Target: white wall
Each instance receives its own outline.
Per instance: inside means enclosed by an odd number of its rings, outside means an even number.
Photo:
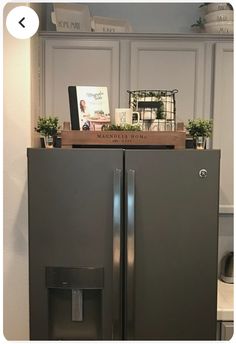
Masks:
[[[21,40],[13,38],[7,31],[4,24],[3,32],[4,86],[4,192],[4,284],[3,286],[4,290],[4,335],[9,340],[27,340],[29,337],[29,313],[28,290],[28,211],[27,188],[27,161],[26,148],[32,146],[31,138],[33,123],[32,118],[34,118],[38,110],[37,60],[38,38],[36,34],[33,39]],[[13,7],[20,5],[26,5],[25,3],[7,4],[4,9],[4,23],[6,16]],[[40,7],[34,4],[34,7],[40,16]]]
[[[28,246],[27,211],[26,164],[26,148],[31,145],[31,110],[30,77],[30,40],[18,40],[14,38],[9,34],[4,25],[4,139],[4,245],[4,334],[6,338],[11,340],[22,339],[27,339],[28,335],[28,266],[27,262]],[[16,6],[8,4],[4,10],[4,18],[11,8]]]

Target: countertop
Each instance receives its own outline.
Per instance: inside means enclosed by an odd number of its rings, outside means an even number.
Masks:
[[[218,290],[217,311],[217,320],[220,321],[233,321],[234,303],[234,299],[233,295],[234,289],[234,284],[231,284],[225,283],[220,280],[218,280]]]

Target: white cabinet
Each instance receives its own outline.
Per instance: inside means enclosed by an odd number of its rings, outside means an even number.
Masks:
[[[68,93],[68,86],[73,85],[107,86],[111,113],[114,114],[115,107],[128,107],[128,97],[127,90],[148,89],[178,89],[179,91],[176,96],[176,115],[178,122],[186,122],[191,118],[213,118],[214,123],[213,148],[221,149],[221,172],[220,213],[233,213],[233,71],[233,44],[231,35],[196,35],[121,34],[95,34],[91,33],[74,34],[46,33],[41,35],[41,60],[40,69],[41,91],[40,97],[41,107],[41,114],[49,114],[58,115],[61,122],[70,120]]]
[[[204,112],[204,104],[205,82],[204,76],[205,68],[205,42],[194,42],[170,41],[166,42],[160,41],[138,41],[131,43],[131,62],[130,85],[131,89],[162,89],[167,90],[178,89],[179,93],[176,95],[177,107],[177,111],[176,115],[179,122],[187,122],[187,119],[194,117],[201,117]]]
[[[220,212],[227,213],[233,213],[233,44],[229,43],[217,43],[215,51],[214,90],[213,115],[214,123],[213,144],[213,148],[221,149],[221,162],[220,185]]]
[[[66,121],[70,121],[70,117],[68,95],[68,86],[78,85],[85,86],[107,86],[110,103],[110,108],[112,112],[114,108],[118,106],[119,98],[119,41],[113,41],[74,39],[63,38],[59,39],[53,39],[50,38],[42,40],[41,88],[42,92],[41,105],[41,114],[48,114],[58,115],[61,122]]]

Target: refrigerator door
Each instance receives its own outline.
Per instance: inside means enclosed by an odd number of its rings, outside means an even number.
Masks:
[[[125,338],[140,340],[206,340],[215,339],[216,333],[217,301],[217,261],[218,227],[219,160],[220,151],[206,151],[186,150],[182,151],[168,150],[127,150],[125,157],[126,181],[126,234],[127,238],[126,251],[126,281]]]
[[[121,338],[121,309],[120,266],[121,255],[120,247],[121,211],[123,167],[123,151],[118,149],[111,150],[95,149],[28,149],[29,222],[29,274],[30,296],[30,337],[34,340],[44,340],[49,339],[56,340],[117,339]]]

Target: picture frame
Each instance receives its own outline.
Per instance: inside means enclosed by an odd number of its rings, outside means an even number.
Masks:
[[[70,109],[71,122],[71,126],[72,130],[101,130],[102,126],[106,124],[110,123],[111,119],[110,115],[108,93],[107,87],[101,86],[69,86],[68,88]]]

